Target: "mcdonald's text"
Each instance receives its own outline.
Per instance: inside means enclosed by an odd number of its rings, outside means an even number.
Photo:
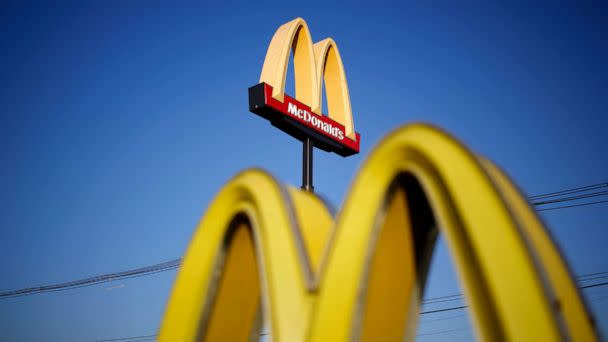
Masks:
[[[314,146],[329,152],[334,152],[342,156],[347,156],[358,153],[360,149],[360,136],[357,132],[355,141],[346,136],[345,131],[345,126],[324,115],[318,115],[312,112],[310,107],[287,95],[285,95],[283,103],[272,97],[272,87],[264,82],[257,85],[249,88],[249,101],[250,111],[268,120],[275,126],[294,137],[300,140],[307,138],[311,138],[314,142]]]

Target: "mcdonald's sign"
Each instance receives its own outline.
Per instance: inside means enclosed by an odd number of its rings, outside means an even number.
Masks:
[[[412,341],[414,337],[431,258],[438,233],[444,235],[469,307],[477,338],[486,341],[597,341],[599,336],[566,262],[528,201],[503,172],[490,161],[470,150],[446,132],[427,124],[414,124],[399,128],[386,136],[372,151],[361,167],[340,210],[336,215],[313,193],[280,183],[264,170],[250,169],[237,174],[221,189],[207,209],[192,238],[166,308],[159,335],[159,341],[247,341],[259,339],[263,326],[274,341]],[[298,18],[282,26],[272,38],[259,85],[249,89],[254,110],[291,134],[318,134],[327,149],[345,155],[358,151],[359,135],[354,131],[342,65],[334,41],[326,40],[312,46],[306,23]],[[333,77],[328,90],[331,122],[355,145],[347,145],[299,121],[301,109],[319,115],[319,74]],[[299,101],[283,94],[286,64],[291,44],[295,42],[296,85]]]
[[[334,152],[342,156],[347,156],[358,153],[360,149],[360,134],[355,132],[347,82],[341,57],[336,43],[330,37],[314,44],[306,22],[300,17],[279,27],[270,43],[263,66],[259,84],[249,88],[249,110],[267,119],[275,126],[299,140],[312,138],[315,146],[329,152]],[[293,50],[296,99],[284,93],[287,69],[291,50]],[[328,116],[322,115],[322,88],[324,79],[328,107]]]

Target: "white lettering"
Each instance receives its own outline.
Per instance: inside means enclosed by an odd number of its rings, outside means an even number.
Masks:
[[[304,114],[303,120],[307,122],[309,122],[311,120],[311,116],[309,112],[307,111],[305,111]]]
[[[293,114],[291,115],[297,116],[298,110],[297,106],[294,104],[290,102],[289,104],[288,102],[288,113]]]
[[[320,118],[318,118],[316,114],[312,114],[308,111],[303,109],[298,108],[296,104],[289,102],[287,109],[288,113],[304,121],[334,137],[338,138],[339,140],[343,140],[345,135],[343,131],[339,128],[334,126],[330,123],[325,122]]]

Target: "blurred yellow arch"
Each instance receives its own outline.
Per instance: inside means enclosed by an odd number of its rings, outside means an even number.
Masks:
[[[349,94],[347,82],[341,57],[337,45],[331,38],[327,38],[313,45],[312,40],[308,26],[302,18],[296,18],[278,28],[269,45],[264,62],[260,79],[260,83],[267,83],[273,87],[272,97],[279,101],[283,102],[286,76],[290,53],[293,50],[296,99],[305,104],[310,106],[312,112],[318,115],[322,115],[322,92],[323,80],[325,80],[329,117],[345,126],[345,135],[354,140],[356,139]]]
[[[414,339],[417,318],[436,235],[439,231],[444,234],[471,310],[477,338],[490,341],[595,341],[598,335],[565,262],[527,201],[503,173],[490,162],[470,151],[448,134],[430,125],[414,124],[391,132],[370,154],[355,179],[341,211],[334,220],[322,201],[313,195],[292,187],[285,188],[262,170],[246,170],[228,182],[212,202],[195,233],[174,286],[160,330],[160,341],[229,341],[257,339],[262,325],[267,326],[272,339],[278,341],[401,341]]]

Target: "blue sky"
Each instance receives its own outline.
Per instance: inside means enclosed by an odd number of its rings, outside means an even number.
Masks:
[[[504,168],[529,196],[608,180],[608,63],[606,5],[467,5],[382,3],[374,0],[373,6],[310,4],[301,8],[251,2],[222,8],[198,4],[95,2],[68,4],[4,3],[0,11],[0,94],[1,135],[0,252],[0,291],[64,281],[151,264],[181,256],[202,213],[222,184],[239,171],[256,165],[267,169],[283,182],[300,186],[301,144],[248,111],[247,88],[257,83],[267,46],[277,26],[301,15],[308,23],[315,42],[331,35],[337,42],[346,68],[356,129],[362,136],[361,154],[347,159],[320,151],[315,153],[315,189],[338,207],[359,164],[378,140],[396,126],[423,121],[440,126]],[[97,339],[150,334],[156,332],[175,273],[168,273],[64,292],[0,300],[0,341],[91,341]],[[542,216],[577,274],[608,271],[608,207],[604,205],[543,212]],[[460,292],[444,245],[438,247],[427,294],[433,297]],[[469,336],[464,316],[421,324],[420,333],[465,329],[420,338],[426,340],[465,339]],[[608,331],[608,290],[604,287],[585,291],[604,331]]]

